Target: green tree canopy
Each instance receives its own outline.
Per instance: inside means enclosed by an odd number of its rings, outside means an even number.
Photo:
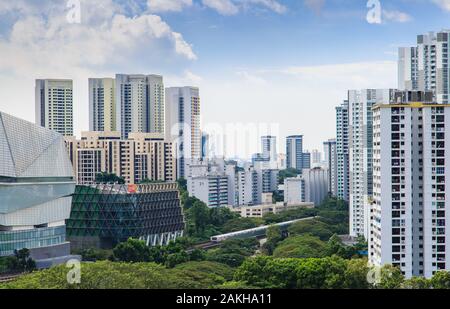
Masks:
[[[318,258],[326,256],[326,243],[322,241],[318,238],[308,234],[305,235],[290,237],[279,243],[279,245],[274,249],[273,256],[277,258]]]
[[[120,177],[115,174],[111,174],[103,172],[97,174],[95,180],[97,184],[116,183],[121,184],[125,184],[125,179],[122,177]]]
[[[124,262],[147,262],[151,260],[150,255],[150,248],[144,243],[146,242],[135,239],[130,238],[125,242],[118,244],[113,250],[113,256],[114,260]]]

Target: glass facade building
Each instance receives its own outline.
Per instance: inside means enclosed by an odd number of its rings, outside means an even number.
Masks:
[[[185,228],[184,216],[180,202],[178,188],[176,183],[156,183],[154,184],[130,185],[103,185],[77,186],[74,194],[70,219],[67,222],[67,232],[73,246],[80,248],[98,247],[103,248],[110,248],[120,242],[125,241],[129,238],[137,238],[145,241],[148,246],[164,245],[177,238],[182,236]]]
[[[1,247],[0,256],[5,256],[14,254],[14,250],[19,250],[23,248],[38,248],[59,245],[65,242],[66,236],[66,230],[64,226],[58,226],[60,227],[45,228],[17,231],[9,231],[0,233],[0,239]]]
[[[14,251],[26,248],[30,250],[31,257],[37,261],[39,266],[39,260],[46,260],[46,266],[53,263],[49,260],[62,258],[70,255],[70,246],[66,239],[65,220],[70,217],[71,196],[75,188],[75,183],[72,167],[67,153],[62,135],[44,128],[0,112],[0,256],[14,255]]]

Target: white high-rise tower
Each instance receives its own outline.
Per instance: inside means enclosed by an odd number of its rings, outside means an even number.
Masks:
[[[374,128],[373,203],[371,211],[371,221],[369,243],[369,261],[375,265],[392,264],[401,268],[406,277],[417,276],[431,277],[437,270],[450,270],[450,223],[448,210],[450,206],[450,186],[446,185],[447,175],[450,175],[449,154],[450,136],[450,127],[447,123],[450,118],[450,105],[433,103],[433,93],[415,92],[397,92],[394,98],[374,106]]]
[[[177,177],[186,177],[187,166],[193,160],[199,160],[202,156],[202,135],[200,125],[200,114],[201,116],[199,89],[194,87],[173,87],[166,89],[166,108],[165,131],[166,140],[173,142],[177,148],[176,155],[178,159],[177,168]]]

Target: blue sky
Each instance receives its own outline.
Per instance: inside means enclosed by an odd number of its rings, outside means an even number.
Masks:
[[[112,76],[116,73],[155,73],[164,75],[166,86],[194,85],[200,87],[202,97],[203,123],[278,123],[280,139],[289,134],[304,134],[307,149],[322,149],[322,142],[335,135],[334,108],[345,98],[347,89],[396,87],[396,56],[398,46],[414,45],[417,34],[450,28],[450,0],[380,0],[382,12],[381,24],[369,24],[366,19],[368,11],[366,0],[105,0],[94,1],[81,0],[81,23],[69,23],[66,17],[68,11],[67,4],[78,4],[72,0],[20,0],[14,1],[0,0],[0,110],[34,121],[34,78],[73,78],[75,88],[75,132],[79,135],[81,131],[88,129],[87,104],[87,77]]]

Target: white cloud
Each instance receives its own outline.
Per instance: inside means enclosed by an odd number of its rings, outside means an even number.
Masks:
[[[189,7],[193,5],[193,1],[191,0],[148,0],[147,3],[150,11],[155,13],[162,12],[172,11],[179,12],[186,7]]]
[[[287,10],[286,6],[285,6],[281,4],[277,1],[273,0],[247,0],[246,2],[249,4],[253,4],[260,5],[269,9],[279,14],[282,14],[286,12]]]
[[[3,33],[0,37],[0,84],[8,87],[15,96],[10,96],[10,91],[0,91],[0,110],[34,121],[34,78],[69,78],[74,80],[75,95],[74,102],[75,133],[87,129],[87,81],[88,77],[107,76],[113,77],[115,73],[162,73],[164,69],[176,63],[178,67],[183,68],[183,64],[198,59],[191,46],[180,33],[176,32],[159,16],[147,13],[131,17],[125,13],[130,8],[124,8],[112,0],[81,1],[81,24],[70,24],[66,18],[67,10],[65,1],[55,0],[6,2],[15,4],[5,5],[5,1],[0,1],[0,19],[4,13],[14,17],[9,27],[2,29]]]
[[[412,20],[412,17],[408,14],[403,12],[392,10],[394,11],[384,10],[383,11],[383,18],[388,21],[403,23],[408,22]]]
[[[202,0],[202,3],[206,6],[215,10],[219,13],[223,15],[233,15],[238,13],[239,12],[239,8],[230,0]]]
[[[164,49],[168,45],[172,47],[175,54],[190,60],[195,60],[196,56],[189,43],[185,41],[180,33],[172,31],[169,25],[156,15],[143,15],[133,18],[120,14],[115,14],[106,18],[97,25],[89,24],[89,15],[81,15],[88,20],[79,24],[68,24],[64,16],[52,16],[47,20],[37,15],[26,16],[15,23],[8,38],[0,41],[0,70],[8,69],[16,71],[23,69],[22,73],[29,72],[45,72],[53,67],[64,70],[73,67],[88,67],[105,65],[113,61],[117,61],[124,57],[132,56],[136,52],[140,53],[144,49],[148,49],[149,57],[152,50]],[[94,14],[95,18],[100,17]]]
[[[447,11],[450,11],[450,0],[431,0],[432,2],[436,4],[443,9]]]
[[[234,15],[238,13],[242,10],[247,8],[256,7],[263,7],[279,14],[284,14],[287,10],[286,6],[282,5],[279,1],[275,0],[202,0],[203,5],[215,10],[222,15]]]

